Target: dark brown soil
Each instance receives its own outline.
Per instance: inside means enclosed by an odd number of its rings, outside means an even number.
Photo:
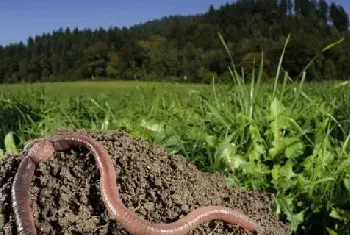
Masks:
[[[117,183],[120,187],[120,191],[123,202],[129,208],[136,211],[140,216],[150,221],[158,223],[167,223],[175,221],[198,207],[208,205],[224,205],[242,211],[260,223],[264,229],[264,234],[276,234],[280,235],[291,234],[290,230],[274,215],[271,208],[273,195],[228,188],[224,177],[218,174],[210,174],[199,171],[194,165],[187,163],[183,157],[175,155],[169,155],[161,148],[157,148],[140,139],[135,138],[124,132],[87,132],[94,138],[102,143],[107,149],[114,161],[118,176]],[[35,223],[39,234],[129,234],[119,224],[109,217],[100,196],[99,185],[99,175],[93,156],[82,151],[73,150],[68,153],[58,153],[53,161],[41,164],[37,167],[31,189]],[[0,234],[7,235],[16,234],[15,224],[11,208],[10,189],[13,178],[21,159],[19,156],[7,155],[0,163]],[[189,234],[252,234],[236,226],[232,226],[221,221],[214,221],[203,224]]]

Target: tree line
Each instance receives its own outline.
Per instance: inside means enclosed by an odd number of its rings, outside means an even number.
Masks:
[[[247,75],[261,61],[261,52],[264,52],[264,78],[269,80],[273,77],[288,34],[292,35],[287,47],[283,67],[291,77],[299,75],[301,71],[310,61],[317,54],[327,45],[344,37],[344,41],[318,57],[308,69],[307,80],[350,79],[350,60],[349,19],[347,13],[343,7],[333,2],[329,4],[324,0],[239,0],[232,3],[228,3],[216,9],[211,5],[206,13],[190,16],[169,16],[129,27],[118,27],[91,29],[61,28],[52,32],[28,38],[26,42],[13,43],[6,46],[0,46],[0,83],[36,82],[42,81],[104,80],[109,79],[132,80],[156,80],[202,82],[210,82],[214,75],[220,81],[230,81],[227,67],[231,61],[217,34],[223,35],[236,66],[243,69]]]

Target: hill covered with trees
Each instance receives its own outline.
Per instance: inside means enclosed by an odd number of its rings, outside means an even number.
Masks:
[[[184,77],[190,82],[209,82],[214,74],[222,80],[227,79],[229,58],[218,36],[218,32],[223,36],[233,56],[236,66],[241,66],[247,71],[251,70],[255,58],[258,63],[261,58],[261,52],[264,52],[266,79],[273,77],[288,34],[291,34],[282,69],[289,71],[290,76],[295,77],[323,47],[344,37],[344,41],[320,56],[308,70],[307,80],[350,79],[350,36],[348,15],[344,8],[333,2],[329,4],[324,0],[240,0],[223,5],[216,10],[212,5],[204,14],[189,16],[169,16],[127,28],[100,28],[95,30],[62,28],[52,32],[28,38],[26,43],[20,42],[5,46],[0,46],[0,83],[32,82],[41,81],[59,81],[123,79],[182,81]]]

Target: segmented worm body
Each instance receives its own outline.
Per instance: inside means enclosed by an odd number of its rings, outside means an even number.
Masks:
[[[152,223],[140,217],[124,205],[119,195],[119,191],[116,182],[116,172],[112,161],[108,153],[103,146],[91,138],[81,133],[72,133],[68,134],[62,134],[43,139],[38,140],[27,146],[28,152],[20,164],[12,186],[11,194],[12,198],[12,205],[14,210],[17,226],[18,235],[36,235],[37,233],[35,228],[34,221],[30,208],[29,189],[32,178],[35,170],[36,164],[47,161],[53,158],[54,152],[61,151],[77,147],[86,147],[93,155],[100,173],[100,187],[102,199],[110,215],[130,233],[136,235],[183,235],[194,229],[201,224],[213,220],[222,220],[234,225],[236,224],[244,228],[249,231],[254,231],[258,232],[261,229],[259,224],[242,213],[226,207],[220,206],[211,206],[201,207],[191,212],[186,216],[172,223],[166,224],[160,224]]]

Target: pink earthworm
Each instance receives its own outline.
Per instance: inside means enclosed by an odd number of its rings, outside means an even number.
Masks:
[[[244,213],[222,206],[205,206],[196,209],[184,217],[172,223],[167,224],[159,223],[152,223],[138,216],[138,214],[127,208],[123,203],[119,195],[119,191],[116,182],[116,172],[110,156],[103,146],[88,136],[81,133],[71,133],[67,134],[61,134],[47,138],[40,139],[27,145],[25,149],[29,149],[19,167],[12,185],[11,193],[18,234],[23,235],[37,235],[30,207],[29,190],[31,179],[33,176],[36,164],[47,161],[53,158],[54,152],[59,151],[63,151],[71,148],[84,147],[88,149],[93,155],[100,173],[100,187],[102,199],[110,215],[130,233],[136,235],[181,235],[186,234],[197,227],[201,224],[213,220],[222,220],[234,225],[238,225],[251,232],[257,232],[261,231],[260,225],[255,221],[248,217]]]

